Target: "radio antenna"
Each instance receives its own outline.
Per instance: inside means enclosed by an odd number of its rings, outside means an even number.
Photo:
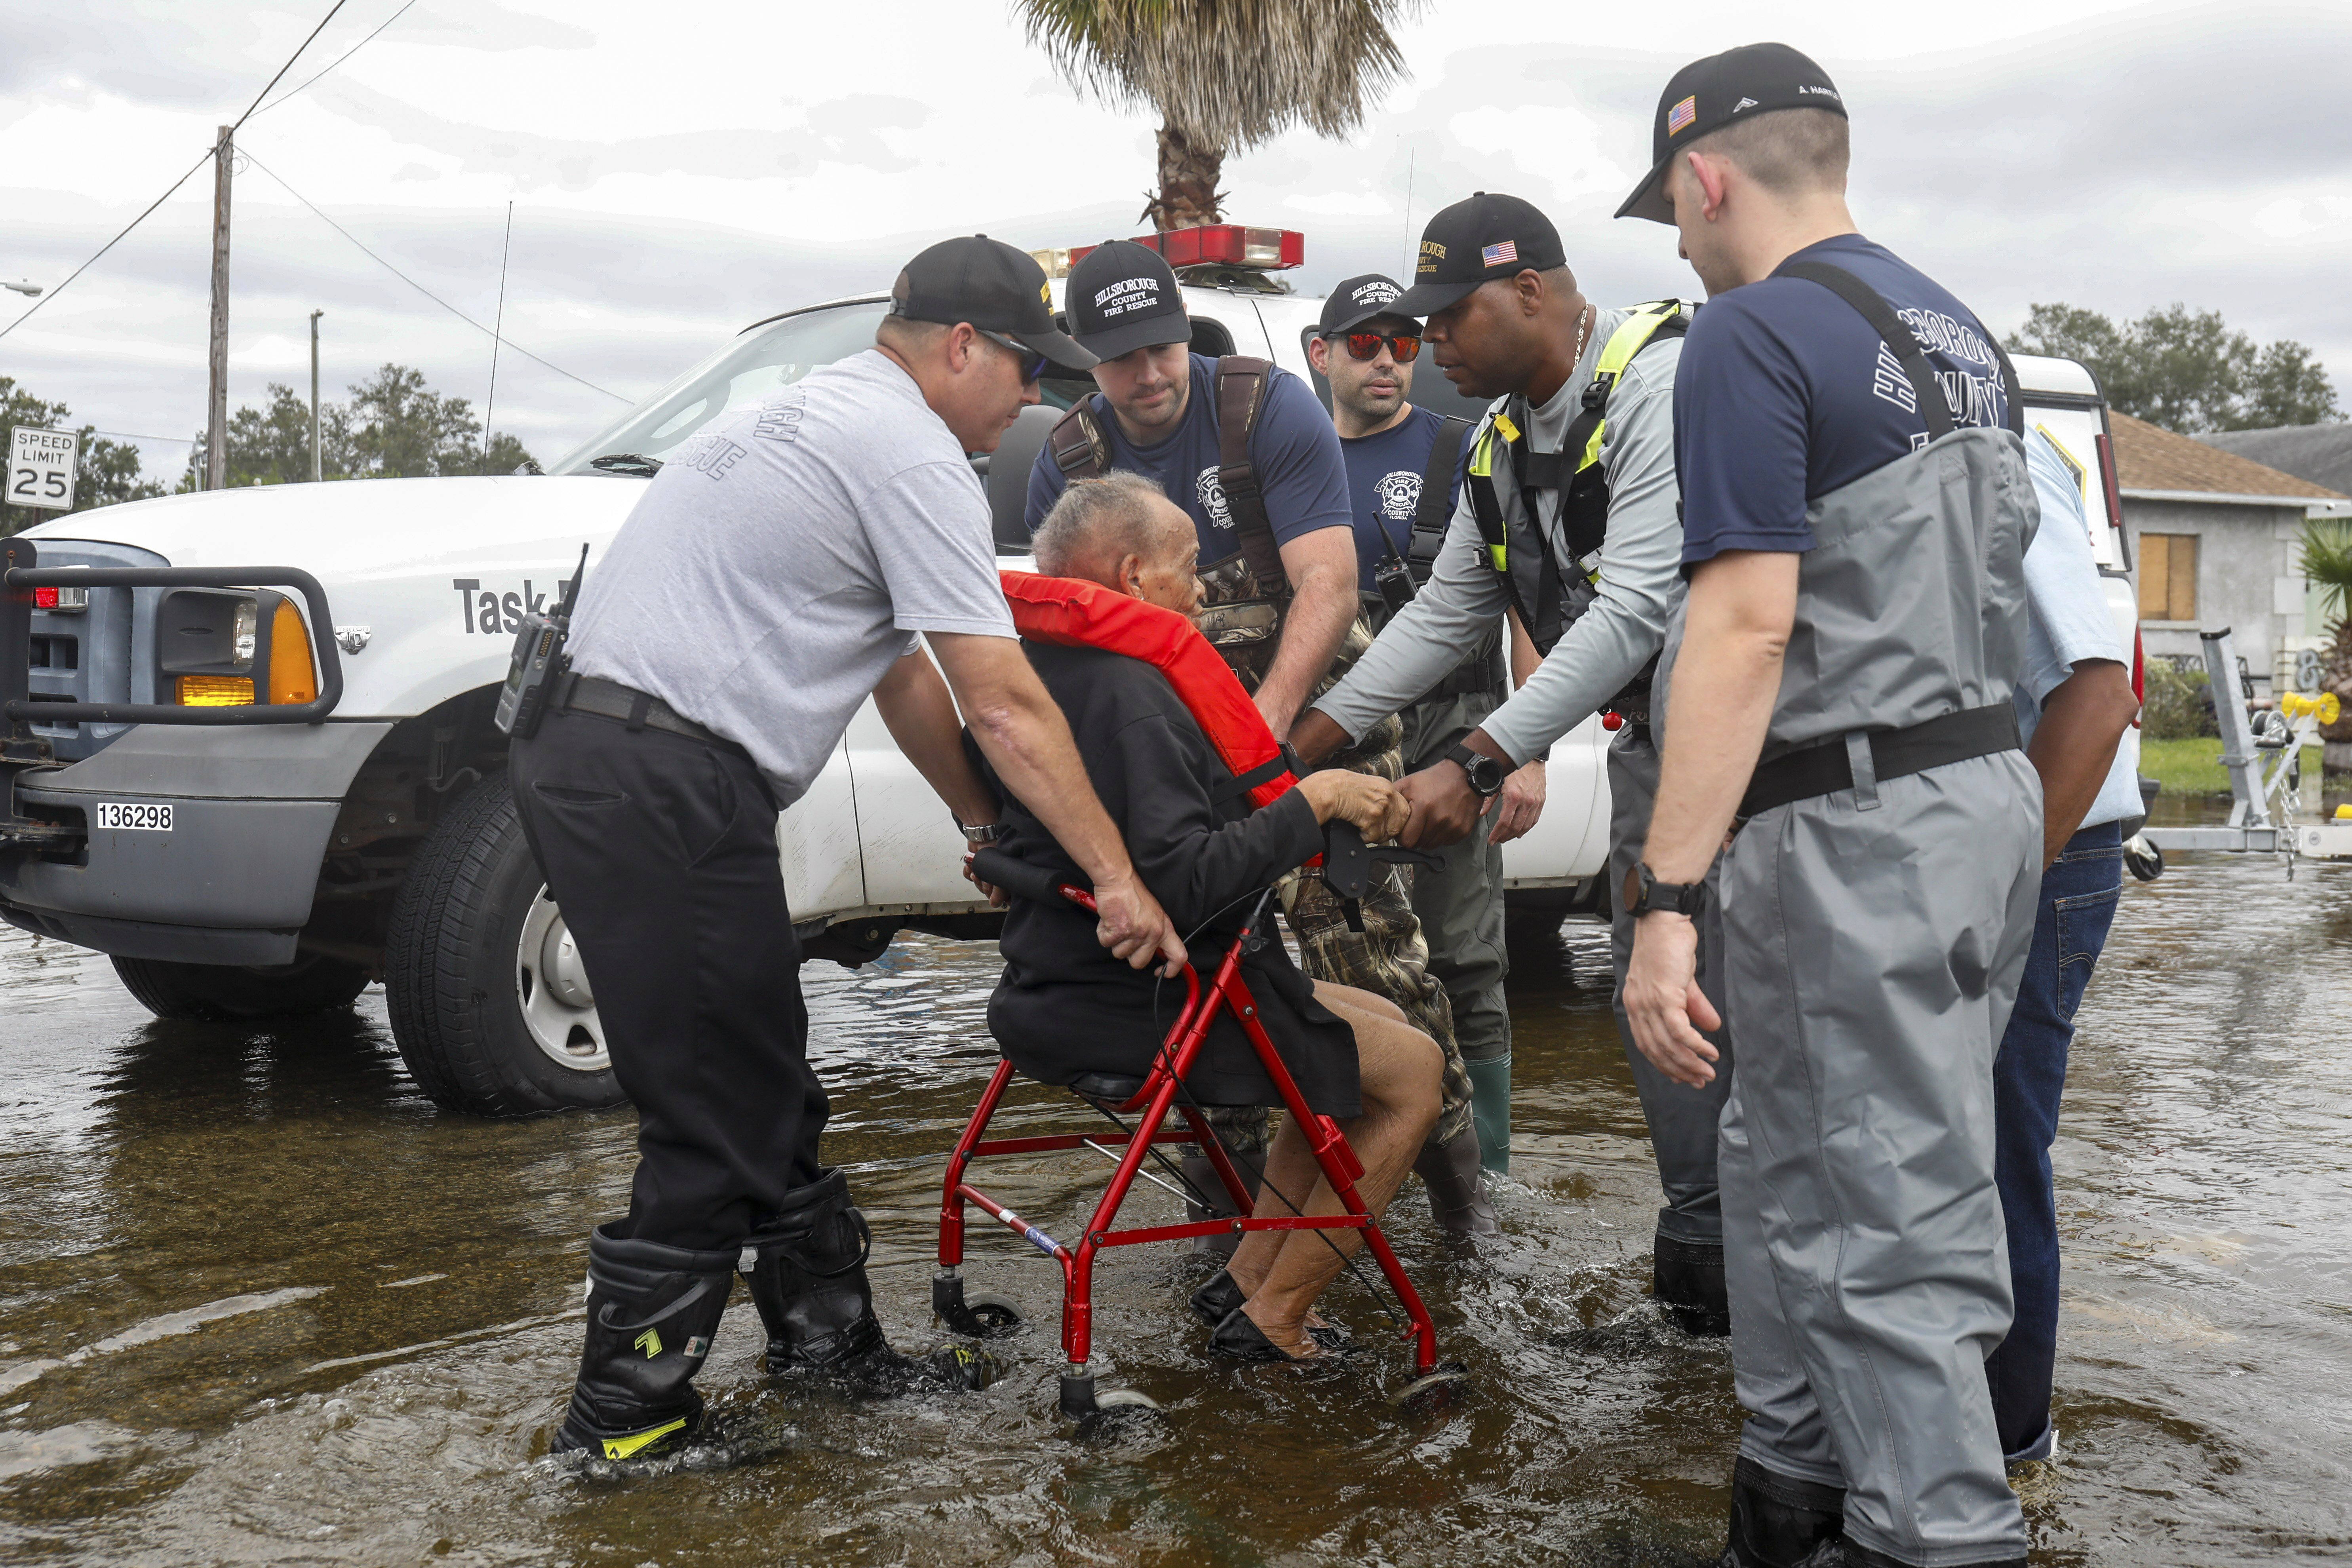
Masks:
[[[511,228],[514,204],[510,199],[508,208],[495,325],[493,331],[493,353],[482,434],[482,446],[478,471],[486,472],[492,437],[491,416],[494,412],[497,366],[502,331],[503,304],[508,271],[508,260],[510,254]]]

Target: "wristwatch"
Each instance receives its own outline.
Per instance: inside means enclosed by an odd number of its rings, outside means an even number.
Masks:
[[[1463,768],[1472,791],[1483,799],[1492,799],[1503,786],[1507,772],[1505,763],[1463,744],[1456,744],[1448,754],[1448,759]]]
[[[1004,830],[1001,822],[976,826],[963,824],[959,820],[958,825],[968,844],[974,848],[989,847],[998,842],[1002,837]]]
[[[1694,918],[1704,905],[1705,883],[1680,885],[1658,881],[1644,860],[1629,872],[1623,891],[1627,911],[1636,917],[1659,910]]]

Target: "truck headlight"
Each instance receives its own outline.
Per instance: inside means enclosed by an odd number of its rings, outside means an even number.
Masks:
[[[165,594],[158,606],[155,626],[159,687],[183,706],[218,707],[261,703],[299,705],[316,700],[319,688],[308,626],[295,600],[268,590],[180,589]]]

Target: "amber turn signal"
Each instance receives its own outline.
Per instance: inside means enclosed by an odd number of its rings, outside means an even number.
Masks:
[[[287,598],[278,601],[272,620],[268,679],[268,701],[272,704],[305,704],[317,700],[317,679],[306,625],[293,600]]]

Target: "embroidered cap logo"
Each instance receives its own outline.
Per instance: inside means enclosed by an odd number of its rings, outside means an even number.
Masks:
[[[1679,100],[1669,111],[1666,123],[1668,135],[1672,136],[1689,127],[1696,119],[1696,95]]]

